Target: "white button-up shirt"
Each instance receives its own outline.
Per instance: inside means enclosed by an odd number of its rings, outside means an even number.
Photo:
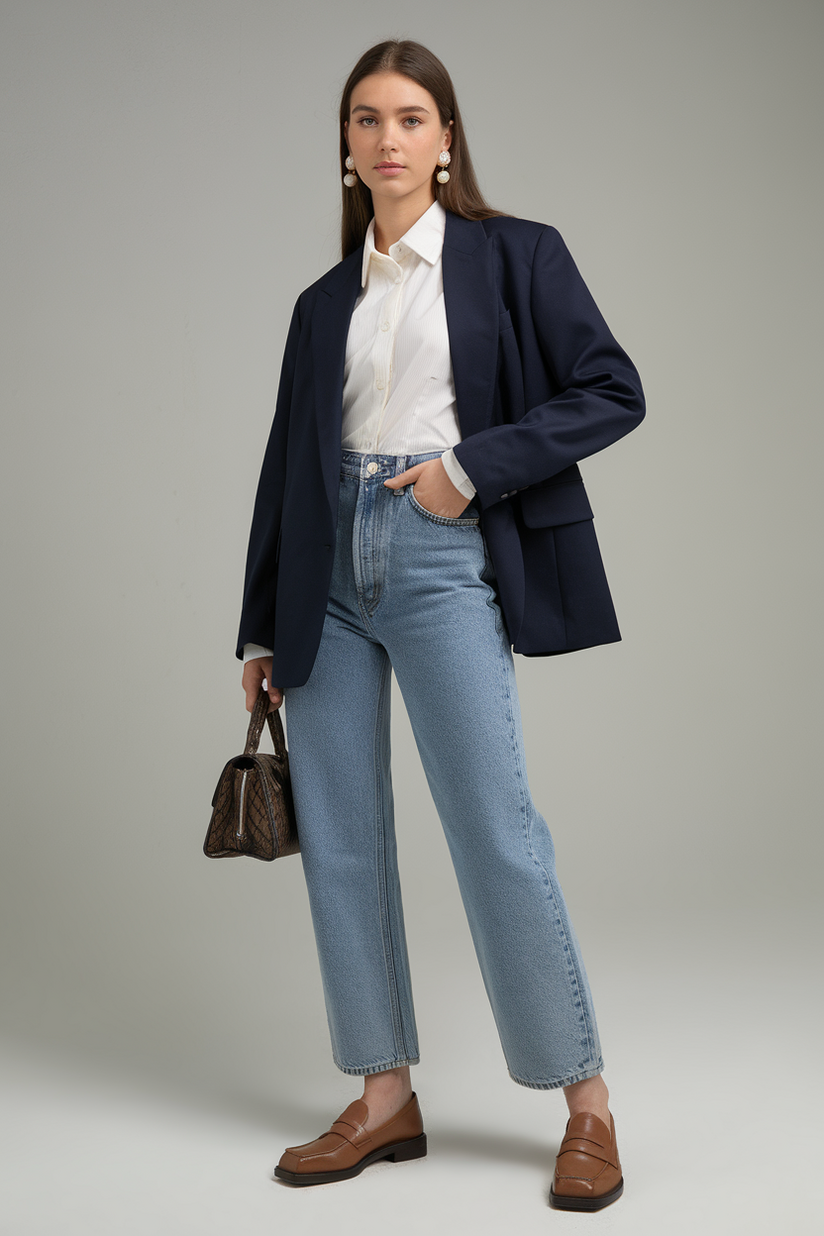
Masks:
[[[364,453],[401,455],[442,451],[442,461],[450,479],[469,502],[476,490],[450,448],[461,440],[447,330],[441,261],[446,222],[445,209],[436,201],[384,255],[374,247],[375,219],[370,221],[365,238],[361,277],[362,289],[351,316],[345,355],[341,448]],[[244,645],[244,660],[273,655],[270,649],[250,644]]]
[[[461,440],[456,404],[445,309],[441,260],[447,213],[436,201],[384,255],[374,247],[375,219],[371,220],[365,236],[361,276],[362,290],[352,314],[346,347],[341,448],[361,452],[399,455],[443,451],[443,462],[451,481],[470,500],[476,491],[450,449]]]

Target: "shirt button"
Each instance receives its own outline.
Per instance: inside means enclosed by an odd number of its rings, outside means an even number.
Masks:
[[[377,380],[376,383],[376,388],[380,390],[384,390],[384,382],[381,380]]]
[[[367,466],[367,472],[373,475],[377,472],[379,468],[379,464],[374,461],[370,461]]]
[[[390,329],[390,323],[388,322],[383,322],[381,325],[381,329],[382,331],[386,331]]]

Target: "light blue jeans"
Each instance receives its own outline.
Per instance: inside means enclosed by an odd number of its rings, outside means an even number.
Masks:
[[[347,1074],[366,1075],[419,1060],[396,852],[390,760],[390,679],[394,670],[453,861],[471,933],[510,1074],[521,1085],[549,1090],[595,1075],[603,1069],[593,1005],[579,949],[555,871],[553,841],[529,793],[512,653],[496,595],[475,498],[457,519],[436,516],[418,504],[410,486],[392,492],[382,481],[442,452],[399,456],[343,451],[333,577],[322,639],[309,681],[284,693],[294,799],[335,1062]]]

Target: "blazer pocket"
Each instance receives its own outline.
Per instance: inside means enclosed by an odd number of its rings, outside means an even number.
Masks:
[[[548,482],[522,490],[518,494],[524,523],[531,528],[560,525],[593,519],[593,513],[582,480],[572,480],[556,483]]]

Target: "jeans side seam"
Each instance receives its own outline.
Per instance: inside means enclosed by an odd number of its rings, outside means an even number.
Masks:
[[[562,946],[566,961],[567,975],[573,1000],[585,1038],[586,1051],[587,1057],[591,1060],[595,1059],[591,1030],[575,961],[574,952],[570,945],[557,904],[555,889],[556,882],[535,854],[532,846],[531,835],[532,821],[526,826],[526,836],[529,853],[536,866],[543,874],[553,922]]]
[[[556,891],[555,887],[557,882],[534,853],[531,837],[532,821],[526,827],[527,843],[532,860],[543,874],[555,929],[562,945],[567,967],[567,976],[574,1004],[578,1013],[579,1021],[584,1034],[587,1058],[595,1060],[594,1046],[580,980],[575,961],[574,951],[571,947],[557,904]]]
[[[497,588],[491,581],[495,576],[491,556],[486,539],[481,529],[484,554],[484,566],[479,576],[491,591],[486,600],[487,606],[493,610],[496,633],[509,644],[507,633],[504,628],[502,612],[498,598]]]
[[[526,768],[520,755],[514,731],[514,713],[509,675],[505,676],[510,725],[513,738],[513,748],[522,806],[524,835],[529,856],[536,867],[542,874],[548,896],[548,906],[553,924],[566,958],[567,976],[571,994],[585,1038],[587,1055],[590,1060],[594,1059],[592,1038],[579,978],[574,962],[574,958],[558,908],[553,879],[533,850],[531,832],[536,810],[527,783]],[[534,809],[530,813],[530,803]]]
[[[386,680],[391,673],[391,666],[387,656],[382,675],[378,693],[375,719],[373,756],[375,764],[376,875],[377,879],[382,940],[387,989],[397,1056],[404,1058],[408,1056],[397,987],[397,975],[390,917],[386,863],[386,822],[384,810],[384,774],[380,751],[384,702],[389,685]]]

